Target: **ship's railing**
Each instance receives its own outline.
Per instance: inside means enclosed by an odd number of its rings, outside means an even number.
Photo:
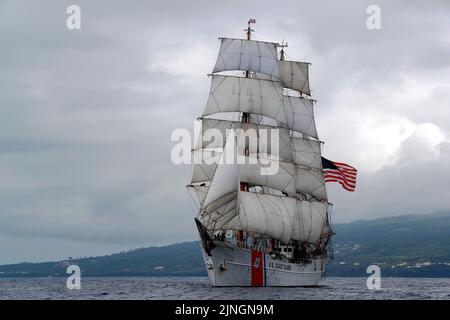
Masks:
[[[272,247],[266,247],[259,245],[250,245],[244,240],[240,240],[238,241],[229,239],[225,239],[224,241],[229,244],[233,245],[237,245],[238,247],[252,250],[264,253],[272,254],[274,251]]]

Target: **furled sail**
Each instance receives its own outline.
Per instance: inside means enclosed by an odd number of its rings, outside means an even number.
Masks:
[[[285,197],[259,193],[243,192],[239,192],[238,201],[238,211],[237,216],[233,218],[222,227],[232,229],[245,230],[262,234],[278,239],[286,243],[292,240],[296,240],[304,242],[313,243],[318,241],[327,221],[326,217],[327,203],[315,201],[303,201],[290,197]]]
[[[250,71],[270,75],[276,78],[279,78],[279,70],[277,48],[277,44],[275,43],[249,40],[225,38],[220,38],[221,44],[218,58],[215,66],[212,72],[230,71],[235,70]]]

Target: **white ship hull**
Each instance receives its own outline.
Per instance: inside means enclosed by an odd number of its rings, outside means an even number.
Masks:
[[[211,285],[219,287],[226,286],[316,286],[320,284],[325,267],[329,260],[327,257],[311,260],[306,264],[293,263],[272,258],[270,254],[260,252],[245,248],[241,248],[231,244],[219,241],[214,241],[215,246],[211,251],[211,255],[207,254],[201,244],[203,256]]]

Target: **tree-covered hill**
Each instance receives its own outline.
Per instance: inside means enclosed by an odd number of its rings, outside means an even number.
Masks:
[[[337,234],[333,239],[334,258],[327,270],[327,276],[366,276],[366,269],[368,265],[375,264],[380,265],[383,276],[450,277],[450,212],[431,215],[401,216],[371,220],[358,221],[346,224],[338,224],[333,227]],[[32,263],[24,263],[0,266],[0,277],[40,276],[66,276],[66,269],[68,265],[73,264],[80,266],[83,276],[205,276],[206,274],[199,247],[198,242],[185,242],[167,246],[143,248],[105,256],[67,260],[56,262]]]

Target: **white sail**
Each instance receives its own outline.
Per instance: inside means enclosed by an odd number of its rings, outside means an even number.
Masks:
[[[225,149],[225,151],[221,153],[221,158],[217,166],[212,180],[210,184],[203,204],[204,208],[209,208],[206,210],[210,210],[209,206],[215,201],[219,200],[224,196],[237,191],[239,182],[239,166],[231,164],[226,164],[225,159],[226,154],[229,149]],[[228,141],[228,143],[234,143],[237,142],[233,139]],[[215,206],[219,206],[221,204],[215,204]]]
[[[328,237],[332,235],[333,235],[333,231],[331,227],[329,217],[328,212],[327,210],[326,222],[323,229],[321,233],[321,237]]]
[[[270,187],[287,193],[293,195],[296,193],[296,167],[294,163],[280,161],[267,159],[260,159],[253,157],[246,157],[245,161],[246,164],[239,165],[240,169],[240,181],[255,185]],[[274,169],[275,174],[270,174],[271,172],[270,168]],[[253,158],[253,162],[257,164],[249,164],[252,159]]]
[[[210,92],[203,115],[204,116],[225,112],[244,112],[257,114],[277,120],[281,126],[293,130],[298,131],[316,139],[318,138],[314,119],[313,104],[313,100],[288,96],[284,96],[281,83],[258,79],[218,75],[212,75],[211,88]]]
[[[302,201],[289,197],[276,196],[267,194],[247,192],[239,192],[238,201],[238,215],[222,227],[232,229],[245,230],[262,234],[278,239],[286,243],[292,240],[305,241],[310,243],[314,243],[318,240],[326,222],[326,213],[327,203],[319,202]]]
[[[314,119],[314,101],[303,97],[287,95],[294,93],[284,88],[310,95],[309,64],[302,62],[278,60],[276,43],[247,40],[222,38],[219,56],[213,71],[209,96],[202,117],[201,138],[195,147],[195,154],[203,155],[204,161],[195,165],[192,181],[201,205],[198,218],[208,230],[242,230],[267,236],[287,243],[292,240],[314,244],[319,240],[321,235],[331,230],[328,223],[327,213],[328,203],[322,168],[321,147]],[[236,133],[238,138],[232,137],[233,144],[241,162],[226,165],[223,159],[228,157],[226,150],[230,144],[230,132]],[[217,74],[224,71],[250,71],[250,77],[234,76],[229,73]],[[250,113],[250,123],[235,121],[238,113]],[[247,183],[251,190],[256,192],[240,191],[240,182]],[[277,129],[277,141],[271,139],[270,131]],[[266,171],[274,166],[279,169],[271,174]]]
[[[257,153],[270,154],[276,156],[281,159],[287,161],[293,161],[294,155],[291,148],[291,137],[288,129],[284,128],[275,128],[272,126],[249,123],[245,123],[233,121],[203,118],[202,120],[201,135],[205,138],[198,141],[197,146],[198,149],[205,148],[224,148],[225,137],[227,136],[227,130],[237,130],[242,129],[244,133],[249,133],[250,130],[253,130],[257,138],[257,142],[248,146],[248,151],[249,155],[253,155]],[[245,146],[245,139],[238,134],[238,146],[239,150],[243,150]],[[224,139],[215,139],[215,137],[210,137],[216,133],[210,130],[217,130]],[[278,129],[278,140],[272,139],[272,134],[274,129]],[[309,153],[309,148],[302,148],[299,145],[298,152],[305,150]],[[279,144],[272,146],[272,141]],[[252,138],[252,134],[247,134],[248,137]]]
[[[297,201],[296,214],[293,220],[293,230],[292,239],[313,244],[314,244],[319,240],[321,235],[327,224],[327,211],[328,203],[315,201]]]
[[[221,156],[221,152],[210,150],[194,150],[194,156],[195,162],[192,179],[191,178],[191,183],[196,183],[208,181],[212,180],[217,164],[220,160]]]
[[[279,64],[280,76],[284,87],[295,90],[305,94],[310,95],[309,74],[309,63],[292,61],[278,61]]]
[[[275,82],[264,80],[231,76],[216,75],[212,75],[210,94],[207,101],[203,116],[224,112],[244,112],[257,114],[269,117],[284,123],[288,123],[285,113],[282,86],[280,82]]]
[[[293,220],[296,213],[296,205],[297,201],[295,198],[276,196],[265,194],[246,192],[239,192],[238,201],[238,214],[237,218],[228,223],[227,227],[263,234],[280,240],[286,243],[291,239],[293,230]]]
[[[277,44],[275,43],[249,40],[225,38],[221,38],[221,44],[218,58],[215,66],[212,72],[230,71],[234,70],[251,71],[270,75],[276,78],[279,78],[279,72],[277,48]]]
[[[227,224],[234,220],[237,215],[237,198],[238,192],[232,193],[222,198],[222,202],[220,206],[215,206],[214,210],[208,211],[200,211],[197,217],[208,230],[220,230],[225,228]]]
[[[318,137],[314,119],[313,100],[304,98],[300,98],[289,96],[284,96],[284,104],[286,109],[287,123],[287,127],[292,130],[298,131],[316,139],[318,139]]]
[[[192,185],[192,184],[187,187],[190,188],[195,192],[197,199],[196,205],[199,207],[203,204],[204,199],[205,199],[208,187],[206,184],[196,185]]]
[[[318,169],[322,169],[321,152],[321,142],[316,140],[301,138],[296,138],[292,138],[292,144],[293,160],[296,164],[314,168]]]
[[[311,195],[318,199],[323,200],[327,200],[326,190],[324,181],[323,172],[299,167],[297,169],[297,192]]]

